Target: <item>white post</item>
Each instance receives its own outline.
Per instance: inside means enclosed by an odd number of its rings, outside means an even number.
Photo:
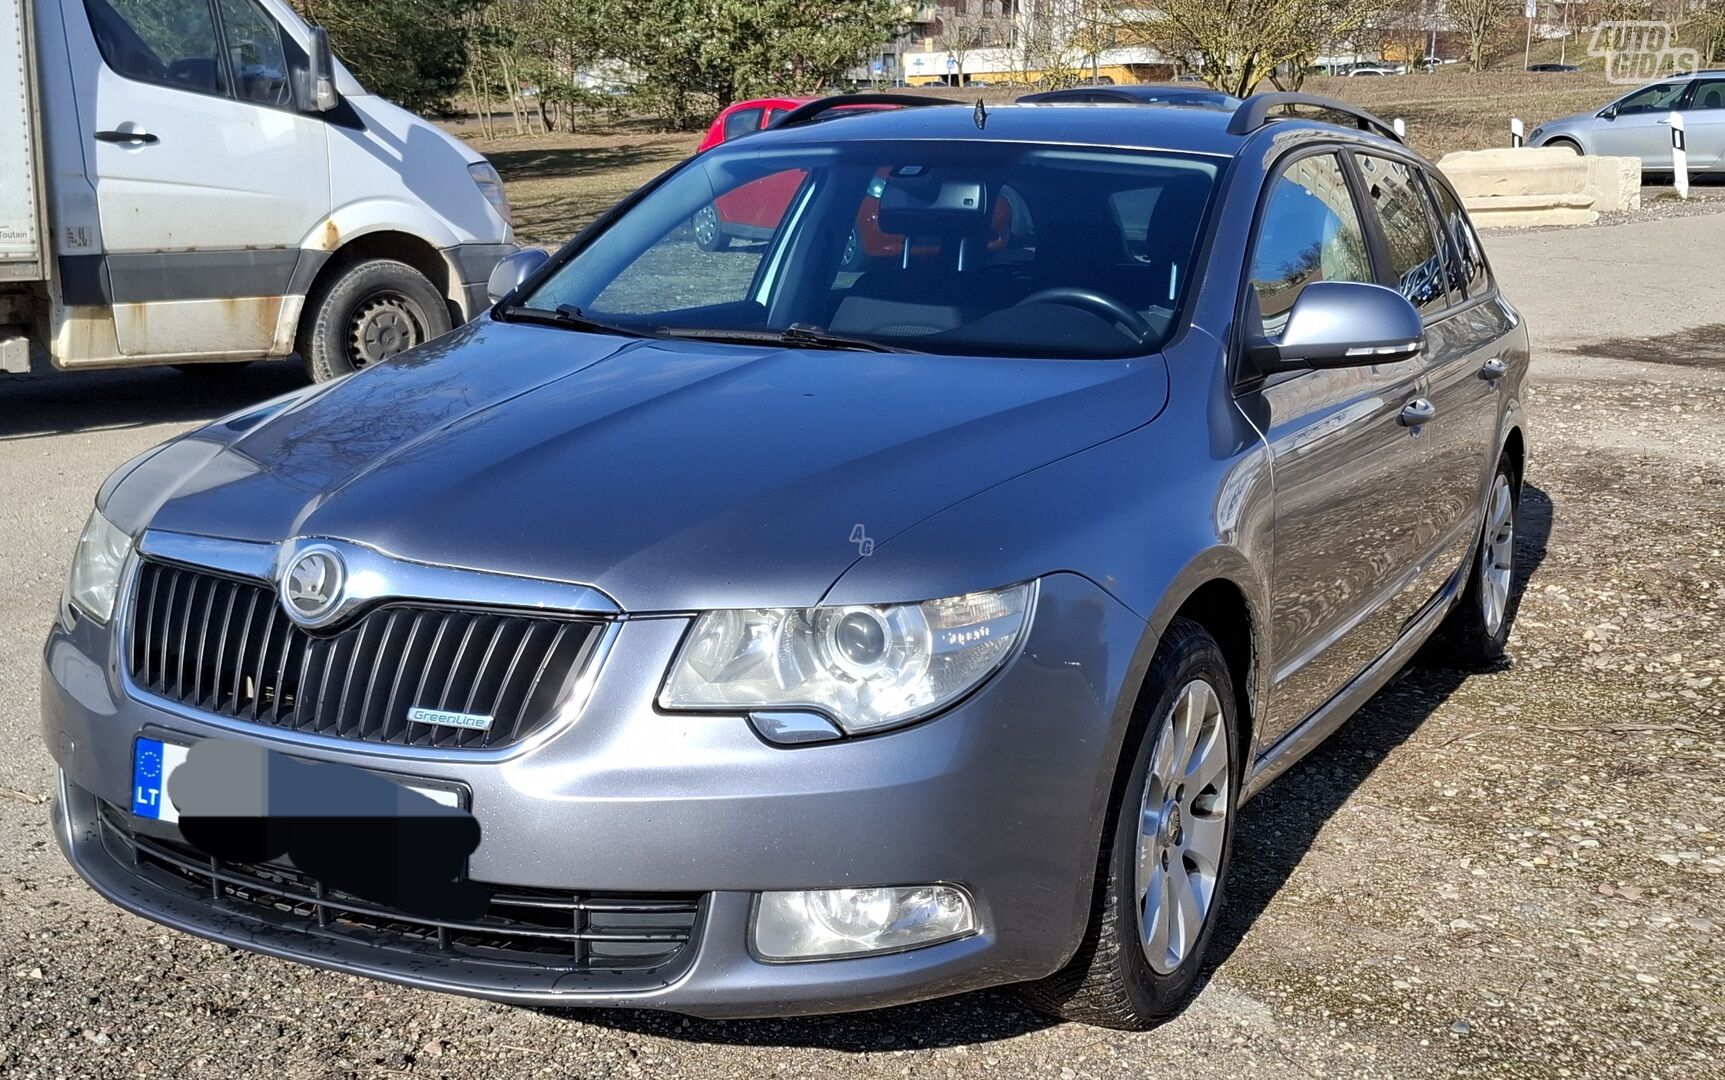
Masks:
[[[1511,148],[1521,148],[1524,144],[1524,126],[1521,119],[1512,117],[1510,121],[1511,143]]]
[[[1678,112],[1674,111],[1669,114],[1667,122],[1672,129],[1672,153],[1674,184],[1680,197],[1686,200],[1689,192],[1689,180],[1687,166],[1686,135],[1683,116]]]
[[[1393,129],[1398,137],[1405,140],[1407,129],[1405,119],[1400,117],[1395,117],[1392,122]]]

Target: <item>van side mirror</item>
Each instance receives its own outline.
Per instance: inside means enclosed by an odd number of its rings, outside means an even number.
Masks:
[[[311,48],[309,60],[309,80],[312,99],[311,108],[318,112],[329,112],[338,106],[341,99],[335,86],[333,53],[326,28],[313,26]]]
[[[1339,368],[1398,362],[1418,356],[1423,348],[1424,332],[1420,316],[1401,292],[1377,284],[1321,281],[1304,286],[1290,311],[1283,331],[1278,337],[1260,337],[1247,347],[1248,359],[1263,373],[1314,368]]]
[[[525,248],[505,257],[496,264],[489,277],[487,289],[490,302],[496,304],[519,287],[549,261],[550,255],[540,248]]]

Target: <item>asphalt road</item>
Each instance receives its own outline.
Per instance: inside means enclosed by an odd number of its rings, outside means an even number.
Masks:
[[[1715,1077],[1725,1050],[1725,738],[1720,737],[1725,659],[1725,316],[1714,271],[1725,243],[1725,213],[1488,239],[1489,254],[1538,337],[1530,474],[1518,553],[1526,589],[1507,666],[1478,674],[1417,665],[1243,813],[1235,881],[1209,981],[1193,1006],[1162,1030],[1136,1035],[1044,1022],[997,992],[867,1015],[781,1022],[713,1023],[644,1013],[542,1013],[395,988],[232,951],[160,929],[99,902],[65,867],[44,826],[52,769],[37,735],[38,647],[59,593],[73,541],[103,474],[132,454],[197,422],[294,385],[292,365],[261,366],[225,382],[160,371],[0,380],[0,790],[0,1072],[28,1076],[242,1075],[907,1076],[1192,1077],[1390,1076]]]

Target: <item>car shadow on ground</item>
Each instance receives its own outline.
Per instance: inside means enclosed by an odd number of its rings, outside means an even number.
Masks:
[[[655,144],[639,144],[602,147],[557,148],[541,147],[493,151],[486,156],[507,181],[569,179],[591,176],[602,176],[620,170],[629,170],[652,164],[668,165],[682,157],[678,149]]]
[[[185,372],[163,367],[86,372],[52,372],[20,377],[0,377],[0,442],[104,430],[119,430],[165,424],[188,424],[212,420],[306,385],[305,369],[296,358],[241,366],[223,365],[207,371]]]
[[[1480,672],[1446,666],[1427,650],[1316,751],[1265,790],[1243,810],[1238,824],[1226,905],[1213,934],[1199,990],[1234,951],[1311,848],[1323,826],[1389,754],[1407,740],[1465,679]],[[642,1010],[545,1010],[550,1015],[658,1037],[703,1043],[810,1047],[855,1052],[937,1048],[985,1043],[1030,1033],[1056,1023],[1024,1007],[1005,991],[985,991],[927,1003],[836,1016],[737,1021],[704,1020]],[[1546,492],[1530,483],[1524,487],[1518,522],[1512,613],[1544,557],[1555,508]],[[1507,670],[1508,662],[1487,670]]]

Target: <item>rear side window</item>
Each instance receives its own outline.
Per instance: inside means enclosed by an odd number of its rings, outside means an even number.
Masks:
[[[85,0],[86,8],[99,49],[108,67],[122,76],[139,81],[210,94],[225,94],[226,87],[220,64],[216,32],[207,0]]]
[[[727,141],[759,130],[762,126],[763,114],[762,109],[745,109],[731,114],[724,122],[724,137]]]
[[[1725,77],[1697,80],[1690,104],[1683,111],[1700,111],[1725,110]]]
[[[1289,165],[1275,181],[1264,210],[1252,257],[1251,277],[1267,335],[1279,334],[1297,297],[1306,285],[1318,281],[1372,282],[1373,278],[1364,233],[1339,159],[1334,153],[1304,157]]]
[[[1444,232],[1453,248],[1458,264],[1453,284],[1459,289],[1464,289],[1468,297],[1477,297],[1489,289],[1486,263],[1476,235],[1462,208],[1446,186],[1431,180],[1428,185],[1436,197]]]
[[[1426,203],[1420,191],[1414,170],[1403,163],[1369,155],[1357,155],[1372,207],[1380,222],[1397,287],[1422,315],[1439,310],[1447,304],[1444,263],[1437,246]]]

